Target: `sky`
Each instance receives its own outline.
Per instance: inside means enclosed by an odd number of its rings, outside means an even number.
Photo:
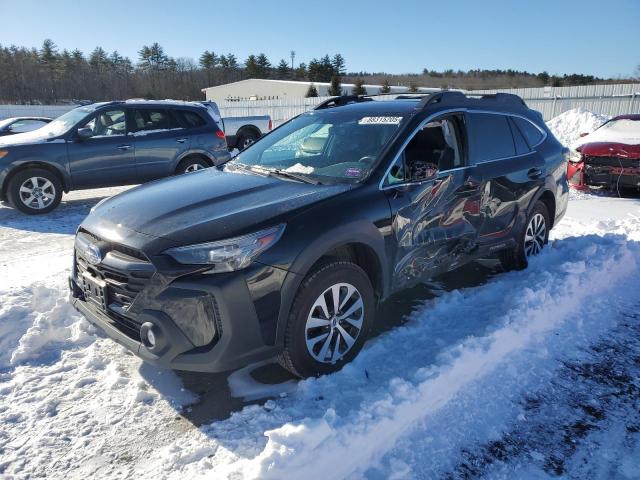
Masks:
[[[296,64],[326,54],[340,53],[346,58],[347,70],[394,73],[421,72],[425,67],[430,70],[487,68],[526,70],[537,73],[545,70],[552,74],[581,73],[607,77],[630,76],[640,64],[640,0],[634,0],[457,0],[453,1],[401,0],[378,2],[279,0],[204,1],[188,0],[104,0],[100,2],[84,2],[69,0],[0,0],[0,44],[39,47],[45,38],[51,38],[60,48],[79,49],[87,53],[98,45],[110,52],[115,50],[135,61],[140,47],[158,41],[170,56],[198,58],[204,49],[219,53],[234,53],[241,62],[250,54],[264,52],[275,65],[283,58],[290,62],[290,50],[296,51]]]

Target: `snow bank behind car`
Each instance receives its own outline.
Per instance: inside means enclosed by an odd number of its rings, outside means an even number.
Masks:
[[[581,107],[564,112],[548,121],[547,125],[552,132],[562,144],[571,148],[576,148],[572,145],[580,139],[580,134],[593,132],[611,117],[595,113]]]

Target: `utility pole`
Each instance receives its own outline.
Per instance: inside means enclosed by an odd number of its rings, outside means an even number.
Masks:
[[[294,68],[294,63],[295,55],[295,51],[291,50],[293,51],[290,51],[291,63],[291,69],[293,72]]]

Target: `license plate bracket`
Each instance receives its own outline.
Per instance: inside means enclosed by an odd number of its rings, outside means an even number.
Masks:
[[[82,288],[85,300],[92,303],[102,310],[106,312],[107,308],[107,285],[103,280],[95,278],[87,272],[83,272],[82,277]]]

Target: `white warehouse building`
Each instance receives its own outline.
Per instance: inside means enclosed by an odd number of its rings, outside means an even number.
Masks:
[[[262,79],[248,79],[231,83],[202,89],[206,96],[206,100],[218,102],[229,101],[268,100],[298,98],[305,98],[310,85],[315,85],[319,96],[328,96],[329,83],[320,82],[297,81]],[[368,94],[378,94],[383,85],[363,85]],[[409,88],[405,86],[390,86],[391,93],[408,93]],[[343,94],[350,94],[355,84],[343,83],[342,88]],[[432,88],[419,88],[418,92],[427,93],[440,90]]]

